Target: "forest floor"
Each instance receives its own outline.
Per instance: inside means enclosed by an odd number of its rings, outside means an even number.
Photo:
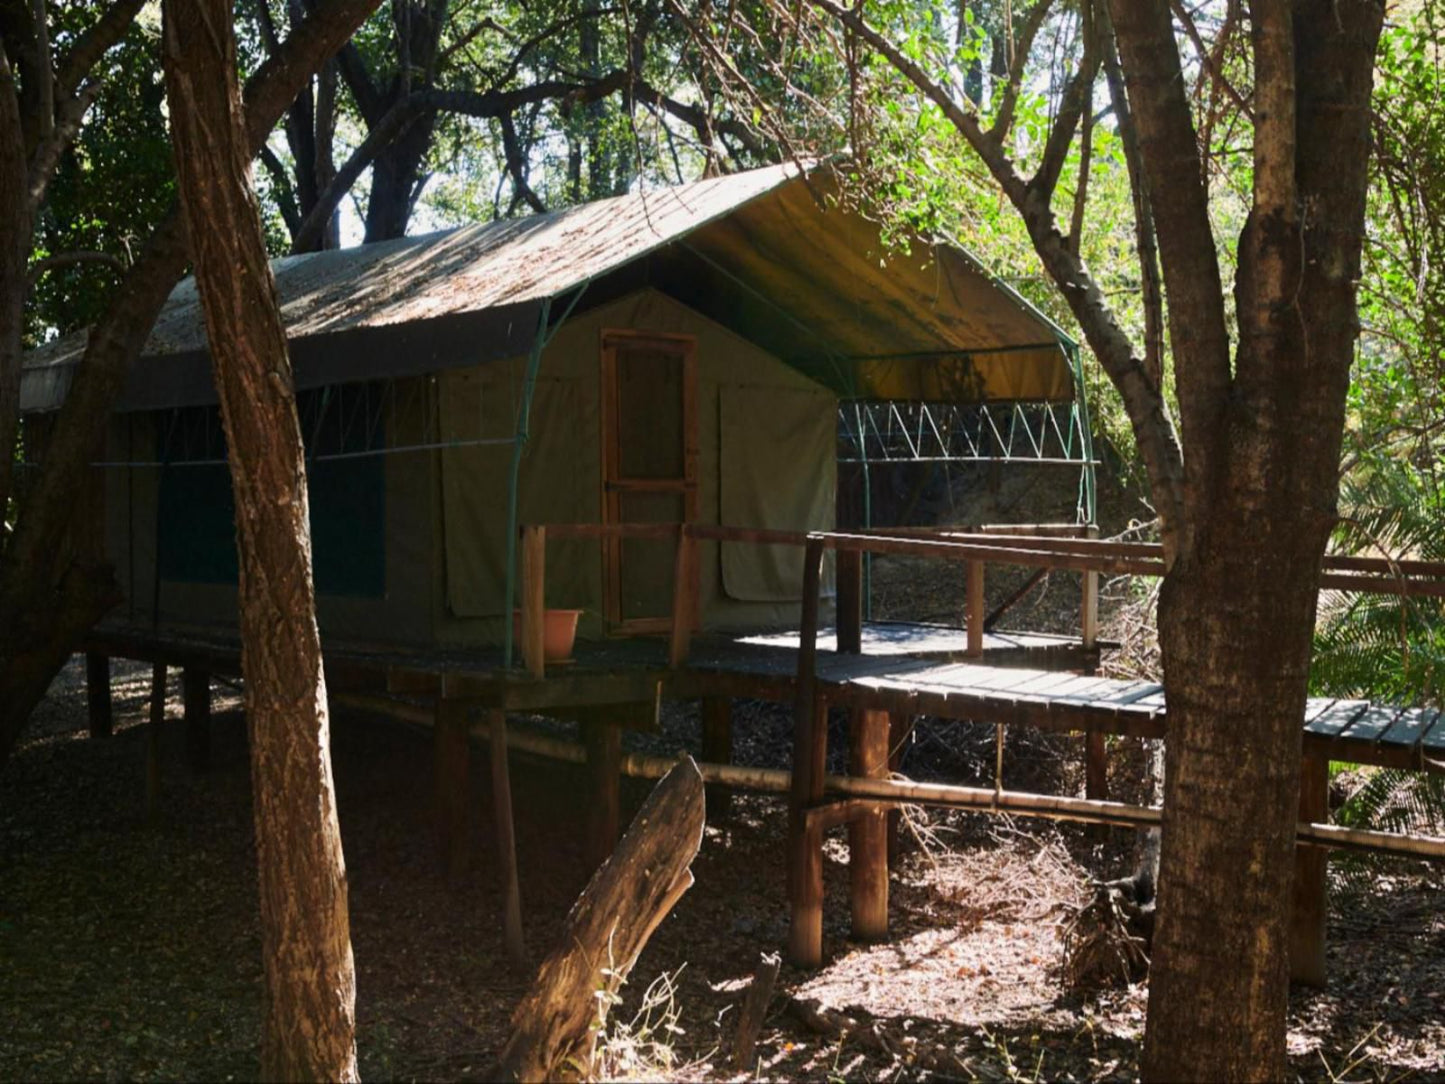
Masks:
[[[596,1076],[703,1081],[821,1079],[1119,1080],[1136,1078],[1146,999],[1143,983],[1080,996],[1062,983],[1063,930],[1093,881],[1127,872],[1136,840],[1131,833],[958,813],[919,815],[891,881],[891,939],[875,946],[848,941],[846,838],[833,832],[825,856],[825,968],[811,975],[785,967],[751,1068],[733,1074],[726,1059],[740,1000],[760,956],[785,944],[784,803],[777,798],[735,795],[730,817],[710,823],[693,868],[697,881],[645,948],[602,1045]],[[150,667],[114,664],[115,736],[87,741],[83,666],[77,659],[61,674],[0,778],[0,1079],[250,1079],[256,1076],[262,988],[248,763],[239,696],[217,684],[211,769],[195,774],[184,765],[179,681],[173,678],[163,740],[162,802],[154,825],[144,809],[145,719]],[[361,1069],[365,1079],[481,1079],[505,1039],[510,1012],[529,980],[505,965],[484,763],[474,766],[474,868],[454,885],[439,870],[431,814],[432,751],[429,734],[345,712],[333,720],[333,752],[350,893]],[[1308,1081],[1445,1079],[1445,871],[1419,862],[1333,860],[1327,989],[1290,995],[1290,1071]],[[583,784],[576,768],[515,757],[512,770],[525,929],[534,962],[552,946],[568,908],[590,874],[582,858]],[[988,521],[1051,521],[1072,502],[1071,478],[969,470],[922,494],[922,522]],[[879,559],[871,572],[875,616],[958,621],[962,571],[945,563]],[[922,720],[902,767],[914,779],[992,784],[994,728]],[[1082,792],[1081,739],[1010,728],[1003,776],[1008,787],[1069,795]],[[1148,626],[1148,585],[1118,579],[1103,585],[1105,633],[1124,644],[1105,659],[1110,672],[1144,675],[1158,665]],[[735,711],[737,762],[786,767],[791,749],[791,718],[780,708],[743,702]],[[1004,625],[1066,632],[1078,626],[1079,578],[1061,574],[1035,589]],[[700,748],[696,707],[667,704],[660,734],[627,734],[624,745],[661,753]],[[1145,749],[1124,738],[1111,744],[1110,791],[1121,800],[1144,800]],[[1099,507],[1107,536],[1148,514],[1107,479]],[[990,602],[1003,598],[1026,573],[990,568]],[[856,1022],[843,1040],[818,1029],[829,1011]],[[842,770],[844,720],[833,719],[831,770]],[[645,783],[624,786],[625,815],[646,796]]]
[[[733,1075],[725,1057],[741,994],[760,956],[784,943],[783,804],[772,799],[736,797],[731,818],[709,826],[694,868],[697,881],[642,954],[603,1048],[600,1075],[644,1078],[1106,1080],[1136,1077],[1146,995],[1141,984],[1078,997],[1060,983],[1061,927],[1093,877],[1117,876],[1128,860],[1128,836],[1099,840],[1085,828],[953,814],[929,819],[930,842],[907,850],[892,881],[892,939],[872,947],[847,941],[845,841],[829,839],[824,970],[809,975],[785,968],[751,1070]],[[157,824],[145,821],[143,728],[149,669],[116,664],[116,736],[86,741],[82,665],[68,666],[0,779],[0,1079],[253,1079],[257,1070],[261,977],[247,755],[238,699],[218,686],[212,768],[198,775],[184,767],[180,722],[165,724],[163,800]],[[527,981],[504,965],[487,799],[478,781],[475,869],[451,886],[438,870],[430,820],[431,745],[424,733],[344,714],[333,724],[336,774],[349,880],[362,1074],[369,1079],[480,1079],[506,1035],[508,1015]],[[1305,1080],[1445,1080],[1445,914],[1439,906],[1443,875],[1417,863],[1392,862],[1342,877],[1331,901],[1327,990],[1293,992],[1289,1042],[1291,1070]],[[517,759],[513,771],[527,940],[534,958],[546,951],[588,873],[580,853],[581,787],[567,768]],[[992,727],[924,727],[906,765],[914,776],[968,782],[992,779]],[[1079,788],[1077,740],[1013,730],[1008,737],[1007,785],[1073,793]],[[740,705],[737,754],[740,763],[785,763],[789,721],[778,709]],[[699,747],[695,711],[670,711],[662,735],[628,737],[674,749]],[[1139,778],[1140,750],[1124,741],[1114,747],[1114,785],[1126,799]],[[849,1014],[863,1025],[841,1042],[809,1025],[812,1005]],[[623,791],[633,808],[646,793],[642,784]],[[179,683],[172,684],[171,718],[179,718]]]

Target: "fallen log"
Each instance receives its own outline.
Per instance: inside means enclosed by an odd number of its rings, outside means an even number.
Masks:
[[[609,859],[598,869],[569,912],[556,946],[543,963],[534,982],[513,1013],[511,1033],[492,1078],[513,1081],[538,1081],[553,1078],[564,1059],[576,1053],[583,1062],[590,1060],[591,1047],[614,997],[654,930],[693,882],[690,866],[700,847],[704,822],[704,781],[692,759],[685,756],[656,786]]]

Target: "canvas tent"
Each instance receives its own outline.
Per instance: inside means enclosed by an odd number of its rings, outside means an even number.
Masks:
[[[885,250],[876,225],[838,202],[828,174],[780,166],[607,200],[559,212],[274,262],[296,375],[311,472],[312,520],[320,616],[325,633],[364,640],[454,644],[496,641],[507,627],[507,575],[515,523],[682,521],[805,530],[832,527],[839,400],[1073,401],[1077,384],[1066,337],[957,248],[914,240],[907,254]],[[177,627],[234,621],[234,562],[222,439],[194,284],[189,279],[174,290],[119,402],[99,471],[105,479],[106,541],[127,593],[127,619]],[[593,542],[559,542],[548,556],[548,604],[585,610],[584,634],[647,627],[672,594],[667,543],[634,541],[610,549]],[[702,549],[702,615],[706,628],[770,627],[797,619],[798,551],[727,543]],[[81,335],[33,351],[23,370],[22,408],[33,415],[59,407],[84,347]]]

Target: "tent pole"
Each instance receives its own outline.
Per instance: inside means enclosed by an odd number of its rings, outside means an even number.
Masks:
[[[1080,347],[1075,342],[1061,339],[1060,346],[1070,366],[1074,379],[1076,403],[1080,425],[1084,465],[1081,471],[1081,503],[1086,526],[1097,526],[1097,477],[1092,442],[1091,421],[1088,407]]]
[[[871,488],[871,475],[863,427],[861,406],[855,400],[854,407],[855,430],[859,444],[862,475],[862,510],[865,529],[872,529]],[[867,552],[863,555],[862,614],[864,620],[871,620],[871,568],[872,554]]]

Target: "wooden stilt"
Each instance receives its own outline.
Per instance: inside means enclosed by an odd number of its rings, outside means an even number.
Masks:
[[[792,797],[797,809],[796,825],[791,832],[790,870],[792,874],[790,931],[788,957],[797,966],[814,970],[823,963],[822,940],[824,894],[823,871],[823,826],[820,820],[807,821],[802,815],[803,809],[822,800],[826,753],[827,705],[821,696],[814,700],[812,720],[808,727],[807,750],[804,759],[795,763]],[[801,788],[798,782],[800,775],[804,781]]]
[[[837,650],[841,653],[859,654],[861,650],[863,617],[862,577],[863,553],[857,550],[840,550],[836,555],[836,620]]]
[[[620,831],[620,789],[621,727],[611,722],[596,720],[581,725],[583,741],[587,754],[588,796],[585,858],[590,869],[598,867],[610,856],[618,840]]]
[[[509,958],[518,970],[525,969],[526,957],[521,915],[519,880],[516,857],[514,823],[507,746],[507,726],[505,712],[493,709],[487,715],[494,812],[504,915],[504,939]]]
[[[894,712],[889,714],[889,744],[888,767],[890,775],[901,772],[903,757],[914,727],[914,720],[911,715],[901,712]],[[901,848],[901,832],[902,812],[895,808],[888,812],[887,846],[889,869],[896,867]]]
[[[888,935],[888,899],[889,887],[887,854],[888,828],[886,811],[860,813],[849,823],[850,893],[853,938],[860,940],[883,940]],[[855,709],[850,716],[850,774],[867,778],[886,778],[888,771],[890,726],[888,713],[870,709]]]
[[[827,705],[816,684],[816,655],[820,581],[823,554],[821,540],[810,540],[805,551],[793,756],[789,811],[788,897],[790,902],[789,960],[802,968],[818,968],[822,962],[823,882],[822,871],[822,830],[820,821],[809,822],[804,813],[823,798],[827,739]]]
[[[161,774],[160,761],[161,736],[164,723],[167,685],[167,666],[163,663],[153,664],[152,681],[149,702],[149,716],[146,734],[146,798],[147,818],[152,824],[157,821],[159,814],[159,799]]]
[[[1085,769],[1086,797],[1090,799],[1105,800],[1108,796],[1107,771],[1107,754],[1106,735],[1098,732],[1086,732],[1085,737]]]
[[[185,725],[187,760],[194,771],[204,771],[209,767],[211,747],[210,718],[210,673],[197,666],[185,666],[182,671],[183,699],[183,713]]]
[[[111,736],[113,728],[113,715],[111,694],[109,657],[103,654],[87,653],[86,658],[88,722],[90,738],[105,738]]]
[[[970,657],[981,657],[984,649],[985,594],[985,563],[979,560],[968,560],[966,564],[966,655]]]
[[[702,760],[707,763],[731,764],[733,749],[732,718],[732,701],[728,698],[706,698],[701,705],[702,741]],[[711,785],[707,793],[707,817],[709,821],[718,821],[726,818],[731,810],[732,790],[720,785]]]
[[[466,871],[469,855],[470,748],[465,704],[442,696],[436,703],[434,734],[434,763],[436,822],[439,857],[449,878],[456,880]]]
[[[1292,981],[1310,987],[1324,987],[1326,978],[1327,878],[1327,849],[1296,843],[1290,959]],[[1328,759],[1317,755],[1307,754],[1302,758],[1299,819],[1307,823],[1325,823],[1329,817],[1328,790]]]

